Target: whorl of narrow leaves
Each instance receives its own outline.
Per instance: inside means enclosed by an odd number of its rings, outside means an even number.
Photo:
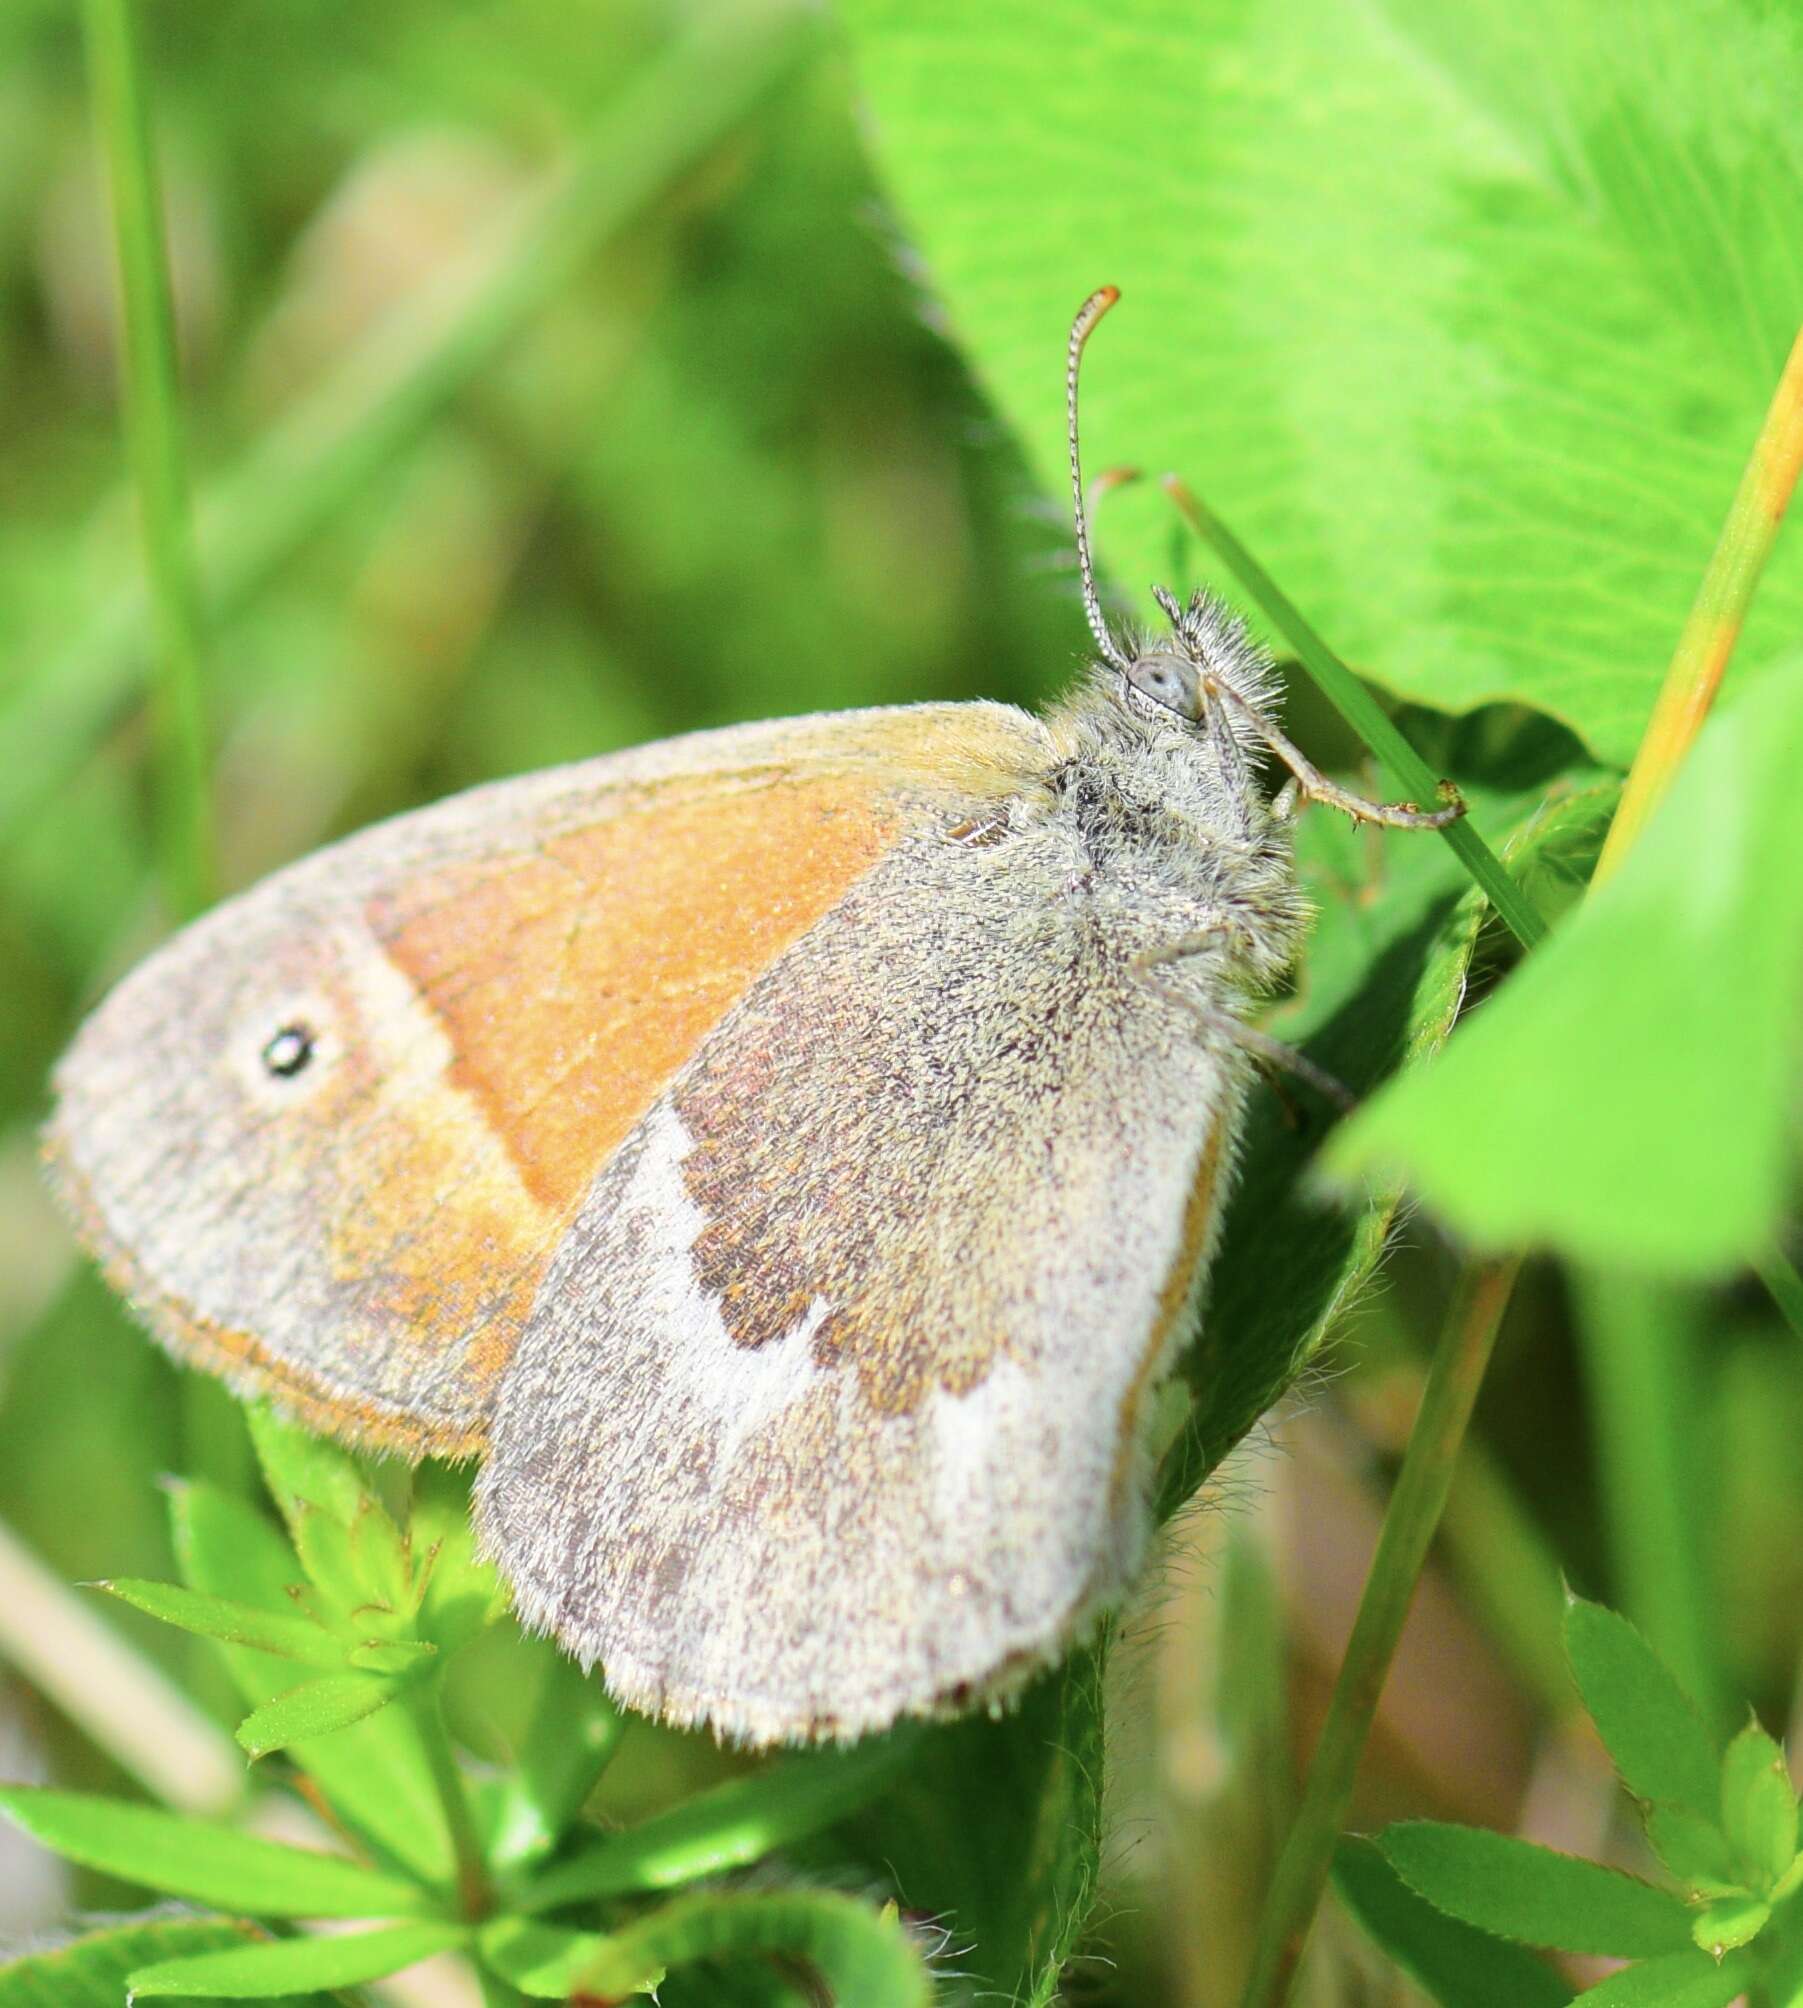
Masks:
[[[1571,1669],[1624,1785],[1641,1801],[1649,1842],[1686,1892],[1680,1896],[1618,1871],[1502,1835],[1424,1820],[1391,1826],[1379,1840],[1382,1868],[1360,1849],[1344,1849],[1335,1874],[1345,1902],[1369,1933],[1446,2008],[1479,2008],[1489,1997],[1470,1991],[1470,1973],[1484,1970],[1480,1957],[1449,1934],[1471,1928],[1501,1940],[1634,1960],[1577,1998],[1591,2008],[1724,2008],[1753,1981],[1764,1982],[1777,2000],[1793,2001],[1798,1991],[1787,1934],[1768,1930],[1780,1905],[1803,1884],[1798,1802],[1779,1745],[1752,1721],[1719,1753],[1689,1698],[1639,1632],[1617,1613],[1573,1597],[1566,1608],[1565,1639]],[[1505,1983],[1523,2003],[1541,1999],[1533,1973],[1523,1970]],[[1489,1970],[1506,1971],[1500,1946]]]

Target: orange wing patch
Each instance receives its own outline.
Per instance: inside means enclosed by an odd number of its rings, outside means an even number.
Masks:
[[[660,786],[641,808],[550,839],[531,857],[453,867],[369,903],[369,922],[384,951],[445,1029],[455,1055],[449,1079],[476,1101],[534,1200],[560,1218],[574,1208],[593,1176],[701,1040],[760,972],[827,912],[899,835],[899,816],[863,775],[780,776],[729,793],[710,783]]]

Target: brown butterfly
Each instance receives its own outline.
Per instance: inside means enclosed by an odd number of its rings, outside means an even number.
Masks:
[[[361,832],[224,904],[161,949],[98,1008],[60,1068],[49,1152],[71,1216],[144,1320],[173,1352],[357,1445],[482,1460],[479,1524],[527,1623],[551,1631],[630,1705],[752,1743],[850,1736],[999,1695],[1059,1654],[1129,1582],[1148,1538],[1148,1423],[1155,1389],[1196,1320],[1241,1121],[1256,1001],[1290,962],[1307,914],[1291,861],[1289,811],[1311,796],[1389,822],[1436,826],[1459,812],[1359,804],[1313,771],[1273,725],[1273,667],[1218,603],[1159,595],[1169,632],[1122,644],[1103,622],[1091,574],[1076,442],[1076,375],[1083,342],[1115,292],[1086,301],[1067,349],[1071,463],[1084,594],[1099,659],[1046,718],[991,703],[933,705],[742,725],[491,785]],[[1273,749],[1297,777],[1272,804],[1257,771]]]

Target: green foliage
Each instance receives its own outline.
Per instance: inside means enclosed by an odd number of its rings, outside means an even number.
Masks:
[[[282,1749],[369,1859],[264,1840],[235,1827],[94,1795],[0,1787],[0,1812],[52,1851],[130,1884],[253,1918],[357,1918],[372,1928],[324,1938],[186,1943],[135,1939],[128,1983],[137,1997],[263,1999],[374,1981],[437,1951],[472,1947],[497,1981],[539,1999],[579,1986],[615,1997],[649,1991],[666,1975],[698,1963],[779,1957],[816,1971],[841,1999],[880,2008],[915,2008],[929,1993],[926,1959],[894,1915],[848,1897],[780,1888],[749,1892],[693,1886],[808,1842],[884,1791],[920,1753],[921,1733],[788,1759],[689,1799],[624,1831],[603,1833],[580,1808],[618,1743],[619,1716],[547,1648],[525,1760],[500,1784],[478,1788],[451,1745],[439,1703],[447,1668],[503,1613],[492,1572],[475,1557],[459,1487],[428,1471],[413,1476],[414,1501],[397,1517],[355,1460],[258,1407],[251,1435],[287,1537],[251,1506],[195,1484],[173,1488],[176,1545],[189,1585],[111,1584],[138,1608],[214,1643],[251,1706],[237,1737],[254,1756]],[[295,1680],[298,1667],[333,1663],[375,1655],[380,1665]],[[2,1971],[22,1990],[41,1964],[30,1957]],[[645,1908],[651,1893],[676,1890],[680,1899]],[[988,1948],[999,1958],[1028,1959],[1025,1949]]]
[[[845,12],[883,168],[964,347],[1055,491],[1063,460],[1056,345],[1076,306],[1096,284],[1117,283],[1125,299],[1097,337],[1084,396],[1091,464],[1175,469],[1219,509],[1344,653],[1396,692],[1454,710],[1511,697],[1560,717],[1609,760],[1627,760],[1803,309],[1789,218],[1803,203],[1803,137],[1788,110],[1803,92],[1803,45],[1790,18],[1747,0],[1648,0],[1625,33],[1614,12],[1543,0],[1447,9],[1415,0],[1349,10],[1328,0],[1209,0],[1197,6],[849,1]],[[1111,498],[1098,532],[1103,555],[1135,593],[1165,573],[1166,505],[1151,489]],[[1795,546],[1773,571],[1741,652],[1750,674],[1787,652],[1803,611],[1803,568]]]
[[[136,0],[158,89],[197,494],[224,875],[237,884],[331,833],[470,781],[722,719],[902,698],[1043,695],[1076,656],[1066,530],[1023,519],[1062,490],[1061,339],[1077,298],[1104,279],[1129,296],[1096,341],[1085,391],[1090,466],[1174,464],[1226,514],[1373,683],[1412,699],[1396,720],[1550,917],[1575,902],[1659,671],[1803,299],[1795,22],[1750,0],[1653,0],[1632,25],[1544,0],[1447,16],[1418,0],[953,7],[847,0],[859,108],[959,349],[930,336],[886,262],[842,72],[811,16],[538,4],[214,11]],[[971,1992],[1044,2008],[1091,1925],[1103,1864],[1104,1644],[1034,1684],[1014,1711],[750,1769],[623,1719],[594,1679],[502,1622],[455,1473],[369,1471],[263,1415],[255,1439],[280,1523],[241,1495],[164,1364],[87,1279],[0,1335],[0,1509],[68,1575],[111,1574],[109,1616],[198,1696],[225,1687],[255,1789],[327,1813],[329,1854],[135,1806],[92,1748],[52,1718],[54,1774],[96,1790],[6,1793],[12,1818],[91,1872],[267,1919],[345,1914],[360,1930],[320,1942],[158,1912],[0,1968],[0,2008],[234,1994],[314,2008],[434,1943],[480,1958],[494,2001],[654,1985],[671,2008],[923,1999],[926,1965],[883,1895],[940,1931]],[[1359,1303],[1369,1332],[1407,1337],[1428,1257],[1378,1302],[1368,1287],[1402,1216],[1402,1175],[1471,1231],[1699,1275],[1759,1254],[1782,1198],[1797,1019],[1797,552],[1783,547],[1742,648],[1752,679],[1628,872],[1523,969],[1440,843],[1305,817],[1299,855],[1321,918],[1268,1028],[1376,1102],[1335,1149],[1359,1174],[1352,1202],[1316,1203],[1306,1183],[1325,1123],[1305,1090],[1258,1093],[1161,1504],[1184,1501]],[[0,954],[8,987],[0,1107],[22,1160],[46,1065],[84,1001],[146,938],[147,852],[182,832],[142,813],[145,625],[102,386],[112,364],[63,186],[85,143],[86,83],[53,0],[28,0],[0,20],[0,356],[7,491],[0,508]],[[1795,1800],[1758,1731],[1719,1752],[1695,1708],[1624,1620],[1579,1603],[1566,1621],[1571,1668],[1683,1902],[1604,1870],[1414,1829],[1415,1872],[1498,1928],[1679,1935],[1585,1997],[1657,2008],[1799,1998]],[[1746,1379],[1775,1447],[1673,1483],[1640,1441],[1623,1453],[1705,1537],[1724,1482],[1758,1496],[1765,1539],[1733,1530],[1734,1607],[1694,1611],[1716,1674],[1771,1699],[1793,1666],[1796,1354],[1767,1347]],[[1377,1850],[1348,1843],[1335,1874],[1343,1902],[1417,1983],[1463,2008],[1569,1999],[1545,1961],[1429,1904]],[[1546,1311],[1518,1370],[1549,1382],[1498,1404],[1515,1529],[1600,1567],[1669,1651],[1615,1530],[1602,1554],[1572,1434],[1541,1456],[1541,1421],[1578,1410]],[[1223,577],[1146,482],[1101,507],[1098,545],[1123,585]],[[1648,1393],[1668,1437],[1721,1427],[1713,1365]],[[1293,678],[1290,729],[1336,773],[1361,757]],[[500,1733],[459,1699],[487,1651],[507,1692]],[[1600,1279],[1626,1338],[1657,1286]],[[1283,1706],[1268,1695],[1259,1752],[1284,1791]],[[1520,1540],[1493,1549],[1486,1595],[1525,1573]],[[451,168],[418,175],[407,135],[439,134]],[[147,1508],[153,1474],[174,1467],[166,1530]],[[1180,1886],[1169,1935],[1209,1931]],[[31,1271],[32,1215],[1,1269]],[[1008,427],[1041,476],[1030,503]]]
[[[191,1997],[201,1999],[257,2000],[303,1988],[339,1989],[392,1975],[432,1955],[452,1949],[469,1937],[467,1927],[438,1921],[198,1954],[162,1961],[132,1971],[128,1981],[131,1998]]]
[[[88,1931],[62,1944],[0,1967],[0,2008],[117,2008],[126,1998],[128,1976],[168,1963],[263,1946],[263,1935],[249,1927],[229,1921],[152,1913],[141,1919]],[[312,1992],[264,1996],[279,2008],[333,2008],[328,1996]]]
[[[1508,1836],[1431,1821],[1407,1821],[1387,1828],[1376,1844],[1398,1883],[1390,1884],[1362,1847],[1345,1850],[1337,1873],[1342,1895],[1361,1924],[1446,2008],[1475,2008],[1482,1997],[1469,1980],[1489,1953],[1475,1953],[1464,1934],[1474,1930],[1513,1943],[1625,1958],[1635,1962],[1578,1997],[1602,2008],[1720,2008],[1751,1985],[1763,1998],[1788,2002],[1803,1944],[1803,1914],[1792,1900],[1803,1883],[1803,1855],[1798,1852],[1798,1802],[1779,1746],[1752,1721],[1719,1752],[1675,1678],[1630,1624],[1603,1607],[1573,1597],[1568,1604],[1564,1638],[1574,1677],[1623,1784],[1639,1802],[1648,1840],[1679,1887],[1675,1890]]]
[[[1569,1597],[1563,1629],[1569,1661],[1582,1702],[1596,1724],[1624,1786],[1640,1800],[1673,1814],[1715,1819],[1720,1805],[1720,1753],[1691,1700],[1635,1627],[1619,1614],[1597,1603]]]
[[[1456,2008],[1563,2008],[1574,1993],[1541,1958],[1520,1946],[1499,1941],[1433,1905],[1405,1882],[1375,1842],[1351,1835],[1340,1842],[1334,1861],[1332,1885],[1337,1899],[1370,1938],[1433,1999]]]
[[[1788,1098],[1803,1034],[1803,877],[1793,866],[1803,849],[1803,666],[1793,661],[1708,726],[1689,766],[1619,875],[1597,891],[1444,1056],[1373,1102],[1336,1140],[1327,1161],[1342,1174],[1403,1174],[1452,1223],[1484,1245],[1546,1244],[1577,1257],[1668,1275],[1714,1275],[1743,1261],[1775,1231],[1789,1194]]]

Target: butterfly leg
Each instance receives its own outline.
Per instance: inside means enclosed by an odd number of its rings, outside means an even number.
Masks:
[[[1217,945],[1220,937],[1238,932],[1231,921],[1220,921],[1208,928],[1135,956],[1133,966],[1158,994],[1186,1010],[1201,1030],[1235,1045],[1265,1067],[1300,1078],[1344,1114],[1355,1106],[1355,1097],[1345,1085],[1298,1050],[1251,1025],[1230,1012],[1203,1005],[1191,995],[1157,978],[1155,970]]]
[[[1425,811],[1413,803],[1387,804],[1372,802],[1338,786],[1319,770],[1259,708],[1217,677],[1204,675],[1203,686],[1209,697],[1221,700],[1242,714],[1288,769],[1292,778],[1278,797],[1275,812],[1284,817],[1293,816],[1306,802],[1317,801],[1346,813],[1355,822],[1377,823],[1388,827],[1437,830],[1466,814],[1466,805],[1450,781],[1438,784],[1443,806]]]

